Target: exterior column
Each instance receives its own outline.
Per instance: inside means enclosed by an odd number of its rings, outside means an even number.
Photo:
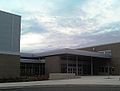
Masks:
[[[67,74],[68,72],[68,53],[66,57],[67,57]]]
[[[38,69],[38,76],[40,76],[41,72],[40,73],[40,68],[41,64],[39,62]],[[39,60],[40,62],[40,57]]]
[[[79,60],[82,62],[80,62],[81,66],[80,69],[81,67],[81,75],[83,75],[83,61]]]
[[[91,55],[91,75],[93,75],[93,59]]]
[[[76,74],[78,77],[78,56],[76,56]]]
[[[27,76],[26,72],[26,68],[27,68],[25,63],[25,76]]]
[[[108,75],[110,75],[110,66],[108,64]]]

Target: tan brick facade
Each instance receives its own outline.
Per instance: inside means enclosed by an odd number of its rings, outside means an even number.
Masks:
[[[50,73],[61,73],[61,69],[60,65],[61,67],[60,60],[59,56],[49,56],[51,57],[46,57],[45,60],[45,70],[47,75]]]
[[[18,78],[20,74],[20,56],[18,55],[4,54],[0,54],[0,79],[9,79],[13,78],[11,79]]]

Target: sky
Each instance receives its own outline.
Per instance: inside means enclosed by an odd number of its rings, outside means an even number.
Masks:
[[[105,44],[115,42],[120,42],[120,0],[0,0],[0,10],[6,11],[12,13],[17,14],[22,16],[21,33],[21,41],[20,46],[21,52],[34,52],[32,53],[39,52],[48,51],[50,50],[66,48],[77,48],[86,47],[94,45]]]

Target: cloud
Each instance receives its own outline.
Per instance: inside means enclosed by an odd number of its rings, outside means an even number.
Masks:
[[[1,0],[0,3],[0,8],[17,14],[22,15],[22,23],[21,44],[21,51],[26,52],[38,52],[45,51],[53,49],[62,48],[72,48],[81,47],[89,45],[94,45],[98,44],[111,42],[115,42],[119,41],[120,37],[120,26],[120,17],[119,19],[120,13],[120,5],[119,0],[68,0],[41,0],[43,1],[38,0],[32,1],[34,0],[29,0],[29,2],[24,0],[11,0],[7,8],[6,3],[9,0]]]
[[[43,24],[42,26],[42,24],[38,22],[38,19],[37,21],[34,17],[33,19],[24,20],[21,22],[23,22],[22,26],[22,30],[25,30],[21,32],[23,33],[21,33],[22,35],[26,33],[31,32],[36,33],[47,32],[46,26],[45,28]]]
[[[24,33],[22,36],[21,42],[21,46],[22,50],[26,51],[35,52],[45,51],[48,50],[60,48],[72,48],[81,47],[89,45],[93,45],[97,44],[113,42],[118,41],[120,35],[119,32],[119,21],[120,21],[119,17],[120,13],[118,12],[120,7],[115,7],[115,5],[117,1],[109,0],[110,1],[106,0],[101,1],[95,0],[92,1],[86,0],[87,1],[81,4],[77,3],[78,4],[74,3],[73,5],[69,10],[68,8],[72,4],[67,1],[56,1],[53,3],[51,3],[48,5],[50,9],[50,11],[48,11],[48,7],[45,6],[43,9],[44,11],[38,10],[37,12],[33,10],[34,11],[28,11],[29,16],[28,20],[24,20],[29,22],[25,23],[23,24],[25,24],[23,30],[28,30],[25,35]],[[46,32],[36,32],[36,30],[44,31]],[[26,41],[32,39],[31,38],[36,40],[34,41]],[[62,11],[59,11],[63,9],[66,9]],[[62,8],[62,5],[64,3],[66,4],[64,4]],[[50,5],[55,5],[54,7]],[[28,25],[28,26],[26,29],[25,27]],[[43,14],[40,13],[43,12]],[[56,7],[55,9],[53,8]],[[34,12],[33,14],[31,13]]]
[[[115,21],[113,22],[120,20],[118,17],[119,17],[120,13],[118,11],[120,10],[120,6],[116,7],[115,8],[116,3],[119,3],[119,1],[115,0],[116,1],[112,0],[105,0],[101,1],[95,0],[91,0],[93,1],[89,1],[86,5],[83,5],[85,6],[81,8],[87,13],[87,16],[85,16],[89,19],[94,18],[97,22],[98,20],[99,24],[103,24],[102,25],[106,23],[112,22]]]
[[[119,22],[116,22],[115,24],[114,22],[114,26],[111,26],[112,24],[105,25],[102,29],[101,27],[98,31],[91,33],[84,33],[81,35],[82,34],[73,35],[69,35],[64,33],[56,32],[58,31],[54,32],[49,32],[51,31],[44,33],[29,33],[22,36],[24,38],[22,38],[23,40],[21,45],[24,50],[21,51],[27,50],[25,51],[30,52],[39,52],[46,51],[54,49],[69,48],[75,48],[84,47],[89,45],[89,46],[107,43],[115,42],[119,42],[119,38],[120,34],[119,29],[120,31]],[[99,30],[103,30],[104,28],[105,32],[100,32]],[[109,31],[110,30],[112,31]],[[29,40],[31,41],[28,41]]]

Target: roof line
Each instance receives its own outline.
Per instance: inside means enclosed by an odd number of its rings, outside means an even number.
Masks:
[[[21,17],[21,15],[15,14],[8,12],[1,10],[0,11],[1,12],[12,15],[16,16]]]
[[[7,52],[3,51],[0,51],[0,54],[4,54],[15,55],[20,55],[20,53],[16,52],[11,52],[5,51]]]
[[[95,47],[108,45],[115,44],[119,44],[120,42],[110,42],[112,43],[101,44],[88,46],[84,47],[76,48],[77,50],[80,49],[84,48]]]
[[[97,57],[110,58],[111,58],[110,55],[108,55],[96,52],[87,51],[74,49],[59,49],[61,50],[56,50],[52,51],[44,52],[36,54],[36,56],[42,56],[40,57],[50,56],[62,54],[72,54],[75,55],[73,54],[77,55],[90,56]]]

